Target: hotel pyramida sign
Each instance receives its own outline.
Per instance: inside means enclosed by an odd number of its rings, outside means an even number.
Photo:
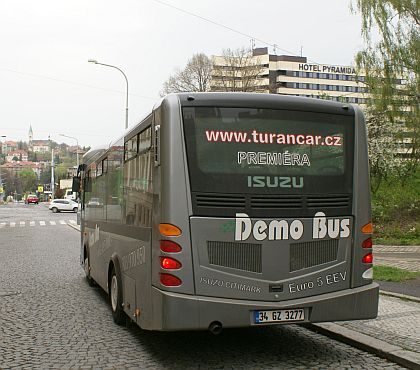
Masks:
[[[328,65],[312,64],[300,63],[299,66],[299,70],[302,71],[318,72],[325,73],[350,74],[356,74],[355,68],[347,66],[336,66]]]

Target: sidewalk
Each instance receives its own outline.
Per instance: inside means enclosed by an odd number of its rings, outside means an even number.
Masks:
[[[399,283],[378,282],[380,286],[380,294],[378,318],[370,320],[330,323],[311,325],[311,329],[352,345],[390,360],[410,369],[420,370],[420,278]],[[420,246],[374,246],[374,264],[402,268],[411,271],[420,271]]]

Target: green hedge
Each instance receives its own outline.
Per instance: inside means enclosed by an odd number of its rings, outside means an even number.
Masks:
[[[382,182],[379,188],[372,196],[372,215],[374,226],[374,234],[375,244],[416,245],[420,245],[420,175],[418,170],[415,175],[404,179],[404,182],[396,178],[392,178]]]

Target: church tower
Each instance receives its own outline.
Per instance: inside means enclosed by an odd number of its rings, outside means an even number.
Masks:
[[[28,133],[29,141],[28,145],[30,146],[32,145],[33,137],[33,131],[30,123],[29,135]]]

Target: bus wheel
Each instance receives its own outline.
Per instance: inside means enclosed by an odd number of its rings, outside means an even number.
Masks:
[[[125,324],[126,320],[125,314],[123,310],[122,299],[122,295],[121,278],[117,275],[115,267],[113,266],[110,279],[109,290],[113,319],[116,324],[120,325]]]
[[[91,287],[95,286],[95,283],[90,274],[90,265],[89,258],[90,257],[86,256],[84,262],[84,270],[86,277],[86,279],[90,287],[91,285]]]

